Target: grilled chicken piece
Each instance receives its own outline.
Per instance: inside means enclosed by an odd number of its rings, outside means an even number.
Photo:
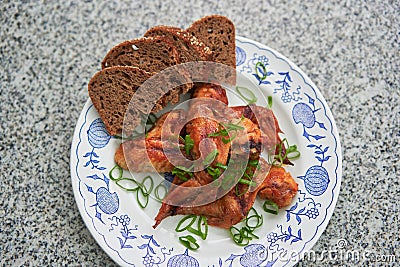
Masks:
[[[156,172],[171,172],[174,167],[170,162],[164,152],[164,150],[169,149],[170,153],[174,153],[178,156],[183,148],[183,144],[179,144],[180,149],[176,149],[170,142],[161,140],[162,130],[166,136],[179,134],[179,129],[185,121],[185,112],[182,110],[175,110],[164,114],[160,117],[150,131],[149,131],[145,140],[141,139],[129,140],[122,143],[115,153],[114,158],[116,164],[125,169],[128,169],[134,172],[154,172],[154,168]],[[168,123],[165,122],[168,116]]]
[[[215,163],[226,164],[229,152],[230,144],[224,144],[221,139],[221,136],[213,137],[209,137],[209,134],[216,133],[219,129],[219,119],[224,118],[224,114],[215,114],[219,111],[220,113],[225,112],[220,108],[216,111],[212,101],[220,101],[222,107],[227,108],[228,101],[225,90],[220,86],[209,84],[202,84],[197,87],[193,93],[191,105],[188,112],[188,118],[194,118],[186,124],[186,131],[194,142],[194,145],[191,151],[192,158],[195,160],[201,158],[203,159],[216,148],[219,153],[215,159]],[[203,156],[200,152],[200,142],[204,140],[203,145]]]
[[[269,153],[274,149],[275,154],[279,153],[279,148],[277,145],[281,143],[282,141],[279,135],[281,133],[283,133],[279,126],[278,121],[275,116],[271,109],[266,108],[254,105],[250,105],[246,106],[239,106],[231,107],[238,115],[243,116],[249,119],[259,127],[262,133],[262,150]],[[286,154],[286,147],[282,144],[281,149],[282,156]],[[285,157],[283,163],[289,165],[294,165]]]
[[[258,191],[251,192],[247,193],[240,197],[236,196],[235,189],[222,189],[217,186],[213,187],[199,188],[215,180],[205,171],[201,171],[194,174],[193,178],[177,186],[172,185],[169,193],[164,200],[156,219],[155,228],[165,218],[178,214],[187,214],[206,215],[209,224],[224,228],[228,228],[239,221],[245,216],[253,204]],[[236,157],[240,159],[240,155],[246,155],[241,160],[245,162],[249,159],[259,159],[261,144],[261,132],[255,123],[245,117],[240,124],[248,131],[243,134],[238,133],[234,140],[234,145],[238,144],[239,149],[231,153],[231,160]],[[194,141],[193,158],[199,157],[199,144],[207,138],[210,133],[214,133],[220,129],[218,122],[202,117],[198,117],[186,126],[186,130],[191,136]],[[218,148],[219,153],[214,162],[214,167],[216,162],[225,165],[227,161],[231,142],[224,144],[220,136],[207,139]],[[196,96],[208,94],[213,96],[217,95],[214,88],[201,87],[196,90],[194,95]],[[199,105],[201,98],[191,106],[191,112],[197,112],[196,115],[202,114],[212,111],[208,110],[203,110],[204,106]],[[261,178],[255,179],[255,183],[262,183],[265,177],[260,175]],[[232,114],[224,114],[225,119],[232,118]],[[253,177],[254,167],[248,175]],[[199,203],[210,203],[203,205],[199,205]],[[218,195],[223,197],[217,199]]]
[[[254,200],[245,202],[239,199],[238,203],[231,201],[237,198],[235,188],[232,190],[219,188],[218,186],[200,188],[203,186],[215,180],[205,171],[201,171],[194,174],[193,178],[183,183],[179,183],[179,178],[175,178],[174,183],[171,187],[169,192],[162,205],[156,218],[155,228],[164,218],[178,214],[193,214],[190,212],[199,212],[194,214],[200,214],[204,215],[211,214],[216,214],[218,209],[228,217],[233,217],[229,219],[217,223],[215,216],[208,217],[211,221],[210,225],[213,225],[226,228],[222,223],[233,225],[229,222],[235,221],[234,218],[242,218],[244,210],[250,209],[252,207]],[[259,159],[261,143],[261,134],[258,128],[249,119],[244,119],[242,123],[249,132],[247,134],[250,140],[242,138],[238,135],[234,143],[243,144],[242,142],[250,142],[250,146],[239,145],[240,148],[245,147],[242,151],[237,152],[246,155],[246,159],[257,160]],[[262,183],[266,173],[265,171],[263,178],[262,175],[252,180],[257,184]],[[254,167],[247,171],[248,176],[253,177]],[[235,205],[241,202],[242,207],[239,210]],[[224,196],[215,201],[217,195]],[[198,203],[210,203],[206,205],[198,205]],[[244,189],[241,184],[238,189]],[[257,192],[253,192],[252,195],[256,196]],[[224,179],[223,176],[219,179]],[[262,168],[258,171],[261,172]],[[232,186],[234,186],[234,181]]]
[[[124,169],[128,169],[127,161],[129,162],[130,170],[136,172],[151,172],[155,170],[158,172],[171,172],[174,167],[168,160],[162,148],[167,148],[165,143],[161,142],[161,132],[163,125],[171,134],[177,131],[170,128],[174,127],[181,126],[185,116],[184,111],[174,111],[175,119],[168,120],[169,124],[177,123],[179,125],[164,125],[164,121],[169,113],[166,113],[159,118],[153,128],[149,131],[144,144],[136,140],[125,141],[117,150],[115,154],[115,160],[118,165]],[[278,134],[281,133],[278,123],[272,111],[264,108],[252,105],[253,106],[244,106],[230,107],[236,114],[239,118],[243,115],[246,119],[241,123],[247,130],[250,148],[250,158],[255,159],[254,153],[261,149],[261,144],[255,140],[252,134],[255,130],[254,125],[259,126],[257,118],[260,118],[262,130],[262,144],[265,148],[272,148],[281,141]],[[197,160],[200,156],[199,145],[200,141],[208,137],[208,134],[218,131],[219,127],[218,122],[201,118],[197,118],[187,124],[186,129],[190,134],[195,143],[195,147],[192,151],[192,157]],[[226,96],[220,88],[204,88],[204,90],[195,90],[194,97],[202,98],[211,97],[218,99],[226,105],[227,101]],[[222,145],[221,142],[221,137],[215,137],[213,142],[205,142],[205,156],[215,148],[219,150],[223,148],[228,149],[228,146]],[[213,110],[204,108],[202,116],[215,116]],[[218,154],[216,161],[222,164],[225,160],[223,159],[225,152]],[[200,124],[207,125],[208,129],[204,127],[198,127]],[[286,158],[284,164],[291,164]],[[220,144],[220,147],[214,147],[213,144]],[[285,153],[285,147],[282,147],[282,153]],[[247,120],[251,121],[255,124],[248,123]],[[146,152],[149,160],[143,160],[148,158],[145,155]],[[253,110],[257,112],[257,117],[254,113]],[[228,113],[228,117],[233,115]]]
[[[289,173],[284,168],[280,167],[271,167],[271,168],[267,177],[262,184],[260,189],[258,193],[258,196],[263,199],[267,199],[272,201],[277,204],[279,208],[287,207],[292,201],[298,190],[298,185]]]
[[[218,154],[210,165],[213,166],[218,163],[225,165],[229,155],[230,143],[225,144],[222,140],[222,136],[209,137],[209,134],[216,133],[219,129],[219,118],[226,118],[226,114],[223,114],[227,107],[228,100],[225,91],[221,86],[212,84],[199,84],[193,93],[192,100],[188,113],[188,118],[194,118],[186,124],[186,131],[190,136],[194,143],[191,153],[191,157],[198,162],[203,162],[206,157],[215,149],[217,148]],[[167,196],[163,201],[162,205],[155,219],[156,221],[154,228],[164,219],[174,213],[176,206],[185,205],[191,205],[195,203],[203,203],[209,199],[213,199],[218,192],[218,188],[204,192],[200,189],[194,191],[193,188],[197,188],[208,184],[213,181],[213,177],[204,170],[201,170],[194,173],[194,177],[182,184],[176,176]],[[220,105],[225,108],[216,108],[212,104],[219,105],[212,101],[219,101]],[[218,112],[222,114],[215,114]]]
[[[260,167],[256,172],[253,178],[257,185],[253,188],[243,184],[238,184],[238,191],[244,193],[238,197],[236,192],[236,188],[231,190],[229,193],[214,202],[205,205],[193,207],[176,207],[170,210],[168,216],[177,215],[186,215],[190,214],[206,216],[209,225],[224,228],[228,228],[244,219],[253,205],[257,195],[264,199],[268,199],[273,201],[278,204],[279,208],[285,207],[290,204],[297,192],[298,186],[290,174],[281,167],[270,167],[264,160],[260,159]],[[250,174],[256,170],[253,168],[249,170]]]
[[[248,169],[247,174],[252,178],[254,170],[256,173],[252,179],[257,183],[255,187],[239,184],[221,198],[208,204],[197,206],[192,204],[206,202],[218,193],[218,186],[213,190],[206,189],[193,191],[193,189],[209,184],[214,179],[205,171],[196,172],[192,178],[185,182],[176,177],[155,219],[155,228],[165,217],[181,214],[206,215],[209,225],[224,228],[228,228],[242,220],[247,214],[253,205],[257,194],[264,199],[269,199],[277,203],[280,208],[289,205],[297,191],[297,184],[290,175],[282,168],[272,167],[269,171],[269,166],[260,158],[260,168],[256,171],[253,167]],[[237,136],[235,142],[241,144],[239,153],[250,153],[250,159],[258,159],[261,152],[261,143],[270,149],[280,142],[279,134],[280,130],[275,117],[271,111],[261,107],[233,107],[236,114],[226,114],[222,111],[216,110],[207,105],[207,99],[210,98],[227,104],[225,90],[221,87],[214,85],[200,85],[193,94],[194,100],[189,110],[189,115],[195,118],[186,125],[186,131],[194,141],[194,146],[191,152],[191,158],[203,160],[212,150],[217,149],[219,153],[211,164],[214,168],[216,163],[226,164],[228,158],[231,143],[224,144],[221,136],[209,137],[209,134],[214,133],[220,130],[219,119],[231,120],[235,116],[244,116],[242,124],[247,130],[247,136]],[[161,141],[161,129],[172,135],[177,133],[175,127],[181,127],[185,117],[183,111],[178,111],[169,122],[173,124],[165,124],[166,114],[161,117],[148,134],[147,138],[141,143],[135,140],[124,142],[115,154],[115,161],[123,168],[129,168],[134,171],[151,171],[152,166],[159,172],[171,171],[174,167],[168,160],[163,152],[171,144]],[[180,144],[180,150],[174,150],[180,154],[184,144]],[[144,161],[144,153],[148,154],[148,160]],[[236,190],[244,193],[238,197]]]

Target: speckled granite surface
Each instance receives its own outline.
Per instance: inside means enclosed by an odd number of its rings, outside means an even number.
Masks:
[[[0,263],[4,266],[57,266],[61,265],[100,266],[116,265],[95,242],[83,222],[75,203],[70,179],[69,160],[70,146],[76,121],[87,98],[86,86],[90,78],[99,68],[102,57],[117,41],[141,36],[149,26],[160,24],[187,26],[194,20],[211,13],[227,15],[235,22],[238,34],[266,44],[284,54],[306,72],[321,90],[335,117],[340,132],[343,152],[343,182],[335,212],[326,230],[314,247],[314,251],[321,252],[334,246],[338,239],[347,239],[349,247],[358,250],[368,250],[377,255],[397,255],[395,266],[400,264],[400,187],[399,183],[400,171],[400,6],[398,1],[264,1],[252,0],[227,4],[222,3],[187,1],[182,4],[167,0],[148,3],[133,1],[88,1],[70,2],[46,1],[42,3],[4,1],[0,3],[0,208]],[[356,263],[332,259],[321,262],[301,261],[300,265],[312,266],[331,265],[356,265]]]

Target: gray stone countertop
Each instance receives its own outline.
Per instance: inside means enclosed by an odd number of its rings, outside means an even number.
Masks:
[[[400,6],[398,1],[267,1],[251,0],[234,2],[210,1],[206,2],[158,0],[147,3],[138,1],[90,1],[1,1],[0,6],[0,193],[0,262],[2,266],[111,266],[116,265],[94,240],[82,220],[75,201],[71,184],[69,163],[70,149],[74,128],[84,104],[88,99],[87,84],[93,74],[100,69],[100,61],[108,50],[119,41],[139,37],[151,26],[163,24],[185,27],[202,16],[215,13],[229,16],[236,25],[237,34],[266,44],[289,58],[303,70],[320,89],[334,115],[340,134],[343,153],[343,180],[336,209],[325,231],[314,247],[315,251],[320,253],[336,245],[337,240],[346,238],[349,248],[356,250],[367,250],[377,255],[396,255],[396,262],[379,264],[400,265],[400,223],[399,218],[400,188],[399,184],[400,148]],[[378,264],[371,261],[355,262],[335,258],[321,262],[301,261],[298,265],[313,266]]]

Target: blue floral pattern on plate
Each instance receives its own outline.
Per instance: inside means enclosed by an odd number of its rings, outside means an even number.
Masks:
[[[239,71],[254,80],[265,96],[271,96],[273,100],[273,107],[281,127],[290,143],[296,143],[301,153],[301,158],[295,162],[295,166],[287,168],[299,185],[299,192],[292,204],[276,216],[263,213],[265,223],[258,234],[260,238],[245,247],[239,247],[229,240],[227,232],[217,229],[205,241],[201,241],[201,250],[194,252],[188,251],[181,245],[172,229],[152,229],[151,223],[159,204],[154,201],[152,210],[140,209],[131,194],[122,190],[109,180],[109,172],[114,166],[113,155],[120,141],[109,136],[90,100],[86,104],[77,123],[71,150],[71,177],[77,205],[85,222],[93,236],[103,249],[121,266],[144,266],[148,267],[161,266],[173,267],[182,266],[228,266],[291,266],[297,262],[291,258],[282,258],[283,252],[295,251],[294,257],[311,248],[324,230],[333,211],[338,195],[341,179],[341,153],[338,133],[331,113],[325,101],[316,87],[302,71],[287,59],[272,49],[246,38],[238,37],[236,41],[236,64]]]

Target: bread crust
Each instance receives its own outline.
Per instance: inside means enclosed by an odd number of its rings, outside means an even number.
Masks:
[[[143,35],[146,37],[163,36],[169,38],[171,42],[174,42],[176,47],[179,49],[181,63],[184,63],[192,61],[198,61],[203,60],[207,61],[212,59],[212,52],[209,47],[197,38],[186,31],[175,27],[163,25],[159,25],[151,28]],[[189,53],[185,53],[187,50]]]

